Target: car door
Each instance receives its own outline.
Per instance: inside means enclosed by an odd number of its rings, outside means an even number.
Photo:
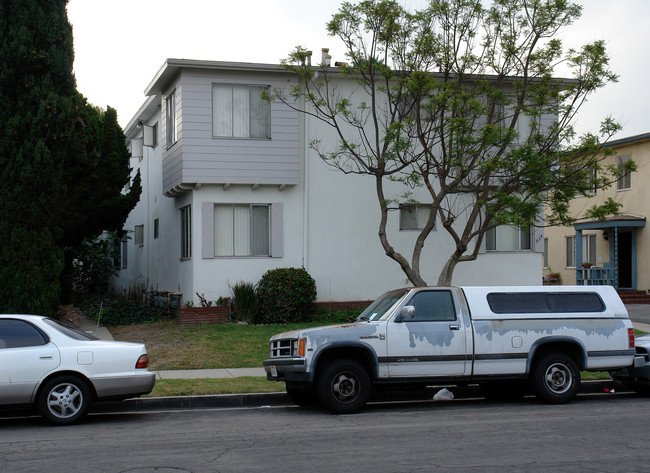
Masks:
[[[31,397],[37,384],[45,375],[58,367],[60,363],[60,354],[58,348],[49,339],[46,333],[24,320],[2,318],[0,322],[0,404],[25,404],[31,402]]]
[[[406,304],[414,309],[413,319],[398,316],[389,321],[387,333],[388,370],[390,377],[452,377],[466,374],[467,352],[467,329],[462,322],[458,306],[454,301],[452,290],[428,289],[416,292]]]

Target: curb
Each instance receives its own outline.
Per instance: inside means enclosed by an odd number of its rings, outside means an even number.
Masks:
[[[129,399],[124,401],[107,401],[93,403],[90,413],[147,412],[166,410],[180,410],[230,408],[257,408],[283,406],[289,406],[293,404],[285,392],[268,393],[232,394],[191,396],[158,397]],[[422,391],[408,392],[381,392],[371,398],[370,402],[376,403],[402,401],[432,401],[433,395],[445,386],[427,388],[425,396]],[[610,380],[582,381],[579,395],[611,395],[609,391],[615,388],[614,382]],[[483,397],[478,386],[455,387],[449,388],[454,394],[454,400],[464,400]],[[617,386],[616,393],[625,393],[630,392]]]

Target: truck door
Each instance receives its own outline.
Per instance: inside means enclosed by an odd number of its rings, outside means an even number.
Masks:
[[[452,291],[436,289],[417,291],[406,304],[414,308],[413,319],[396,316],[387,325],[387,363],[390,377],[438,377],[461,376],[465,374],[467,360],[466,353],[467,327],[463,323],[458,305],[454,303]]]

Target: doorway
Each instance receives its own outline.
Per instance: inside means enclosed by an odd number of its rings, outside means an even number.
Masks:
[[[617,238],[617,263],[618,285],[618,289],[636,289],[633,287],[632,262],[632,232],[619,232]]]

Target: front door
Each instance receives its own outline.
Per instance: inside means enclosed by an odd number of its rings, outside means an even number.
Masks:
[[[459,316],[459,310],[454,302],[451,290],[424,290],[416,293],[405,305],[414,307],[414,317],[410,320],[395,318],[387,324],[387,358],[389,377],[443,377],[460,376],[465,374],[466,360],[466,330]]]
[[[617,239],[617,264],[618,284],[618,288],[625,289],[636,289],[633,287],[632,264],[632,247],[633,241],[631,232],[618,232]]]

